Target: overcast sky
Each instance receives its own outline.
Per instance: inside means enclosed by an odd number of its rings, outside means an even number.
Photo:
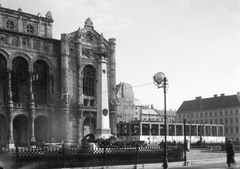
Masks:
[[[163,90],[156,87],[153,83],[153,75],[158,72],[164,72],[169,81],[169,88],[167,92],[167,109],[178,109],[183,101],[194,99],[199,96],[203,98],[211,97],[215,94],[219,94],[233,95],[240,91],[240,0],[67,0],[1,0],[2,7],[8,8],[16,10],[21,7],[22,11],[27,13],[36,14],[41,13],[43,17],[50,10],[54,18],[53,29],[53,38],[60,39],[61,33],[69,33],[75,31],[79,28],[83,28],[85,20],[89,17],[92,19],[94,28],[97,32],[102,33],[106,39],[112,38],[116,38],[117,84],[121,82],[129,83],[133,86],[135,97],[139,99],[145,105],[153,104],[155,108],[164,109]]]

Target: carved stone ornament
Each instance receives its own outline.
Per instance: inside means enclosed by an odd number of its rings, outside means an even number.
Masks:
[[[12,91],[8,91],[8,97],[9,101],[12,101],[12,97],[13,93]]]
[[[66,94],[62,94],[61,97],[61,99],[63,104],[69,104],[70,100],[70,96],[69,95],[65,93]]]
[[[88,26],[93,27],[93,23],[91,19],[92,18],[87,18],[87,20],[85,22],[85,26]]]
[[[47,19],[52,19],[50,20],[54,19],[52,17],[52,13],[49,11],[48,11],[45,16]]]
[[[12,41],[12,45],[14,46],[18,46],[19,44],[19,38],[17,36],[13,36],[11,37]]]
[[[107,116],[108,114],[108,110],[107,109],[103,109],[102,113],[103,113],[104,116]]]
[[[92,50],[91,49],[83,48],[82,51],[83,55],[89,57],[87,58],[92,58],[93,54]]]
[[[0,34],[0,43],[5,44],[6,44],[7,40],[6,35],[4,34]]]
[[[34,93],[32,91],[30,94],[30,102],[34,102]]]
[[[81,39],[81,31],[80,27],[79,27],[76,33],[76,39]]]
[[[23,38],[22,43],[23,47],[25,48],[29,48],[30,44],[29,38]]]

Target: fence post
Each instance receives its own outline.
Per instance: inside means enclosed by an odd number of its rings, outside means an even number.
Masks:
[[[139,145],[137,143],[136,150],[136,164],[139,164]]]
[[[104,166],[106,166],[106,140],[104,140]]]
[[[63,157],[63,166],[65,169],[65,145],[63,141],[62,145]]]
[[[16,146],[16,157],[17,169],[19,168],[19,149],[17,144]]]

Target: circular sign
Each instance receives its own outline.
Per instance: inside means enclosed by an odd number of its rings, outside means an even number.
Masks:
[[[107,109],[103,109],[103,111],[102,111],[104,116],[107,116],[108,112],[108,110]]]

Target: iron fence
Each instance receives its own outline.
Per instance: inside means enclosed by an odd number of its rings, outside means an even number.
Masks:
[[[92,150],[75,147],[76,148],[65,147],[63,143],[62,148],[52,148],[36,149],[22,148],[16,147],[15,149],[7,150],[2,150],[0,153],[0,158],[3,163],[5,169],[16,169],[20,168],[24,166],[28,166],[31,168],[43,169],[52,168],[79,167],[103,166],[124,165],[135,164],[158,163],[162,163],[164,155],[163,152],[163,148],[159,147],[142,147],[116,148],[100,148]],[[168,162],[183,161],[184,159],[183,154],[183,149],[179,149],[175,147],[168,147],[167,151],[168,153]]]

